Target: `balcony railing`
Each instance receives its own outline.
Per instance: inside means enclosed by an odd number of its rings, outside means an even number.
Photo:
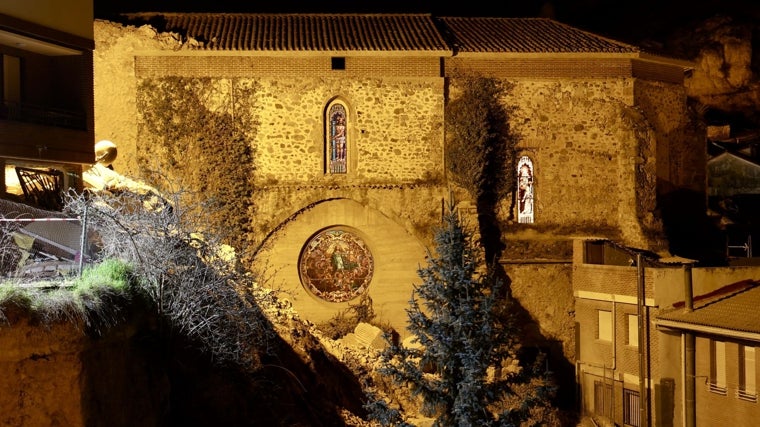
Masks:
[[[76,111],[14,102],[4,101],[0,108],[0,118],[15,121],[34,123],[66,128],[77,129],[86,129],[86,118],[84,113]]]

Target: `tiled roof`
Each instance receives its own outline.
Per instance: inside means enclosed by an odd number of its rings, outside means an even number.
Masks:
[[[468,52],[491,53],[640,53],[637,47],[613,40],[546,18],[512,18],[434,17],[429,14],[288,14],[206,13],[164,13],[146,12],[123,15],[131,25],[150,24],[160,31],[176,32],[195,39],[200,42],[194,49],[222,51],[376,51]]]
[[[429,14],[254,14],[232,13],[137,13],[124,15],[130,24],[149,23],[161,31],[177,32],[202,42],[196,49],[234,51],[238,50],[265,51],[426,51],[438,52],[450,50]]]
[[[699,329],[699,327],[706,327],[745,333],[760,334],[760,288],[760,282],[752,281],[744,281],[723,288],[703,298],[696,298],[693,311],[687,312],[682,309],[682,304],[676,309],[662,313],[658,316],[658,320],[667,321],[671,324],[675,322],[684,329]]]
[[[458,52],[564,53],[638,53],[639,49],[634,46],[602,37],[547,18],[505,18],[485,17],[481,18],[461,17],[445,17],[439,18],[449,32],[454,49]]]

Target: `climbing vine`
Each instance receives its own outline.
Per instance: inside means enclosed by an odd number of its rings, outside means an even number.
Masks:
[[[476,204],[481,244],[485,251],[486,259],[492,262],[498,259],[504,246],[501,240],[501,228],[498,212],[501,201],[514,192],[516,183],[515,171],[518,136],[512,132],[509,123],[510,108],[504,104],[504,97],[512,88],[512,84],[498,79],[474,75],[464,75],[453,79],[454,95],[447,103],[445,116],[446,134],[446,167],[450,180],[467,191]]]
[[[511,90],[512,85],[504,81],[488,77],[468,75],[455,78],[453,86],[459,89],[459,93],[447,103],[445,119],[446,127],[446,166],[451,178],[454,182],[467,190],[474,199],[489,196],[501,199],[514,190],[515,182],[515,174],[512,170],[515,163],[517,136],[511,131],[509,123],[509,108],[503,104],[504,96]]]
[[[139,114],[139,163],[147,181],[161,190],[174,193],[181,189],[188,194],[196,206],[202,206],[208,213],[208,228],[227,237],[227,242],[240,251],[244,250],[253,239],[250,227],[250,219],[254,209],[252,197],[254,160],[253,144],[258,124],[253,114],[256,85],[250,81],[228,80],[204,78],[166,77],[155,79],[146,79],[139,82],[137,99]]]

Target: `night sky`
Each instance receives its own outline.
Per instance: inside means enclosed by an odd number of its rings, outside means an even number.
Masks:
[[[249,12],[268,13],[291,12],[317,13],[324,12],[377,13],[429,13],[439,16],[492,16],[515,17],[547,16],[583,29],[620,40],[634,43],[648,39],[661,39],[676,27],[689,27],[709,17],[721,14],[734,16],[738,19],[760,21],[760,2],[752,0],[585,0],[465,0],[458,2],[435,0],[384,0],[372,2],[361,0],[281,0],[259,1],[233,0],[94,0],[96,18],[107,19],[115,13],[147,11],[152,12]]]

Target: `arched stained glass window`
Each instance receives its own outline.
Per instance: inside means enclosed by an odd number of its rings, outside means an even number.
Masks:
[[[519,160],[517,166],[517,184],[518,182],[517,197],[518,223],[534,223],[534,202],[535,198],[534,183],[534,168],[531,159],[527,156],[522,156]]]
[[[347,113],[345,105],[341,103],[334,103],[328,108],[327,115],[327,131],[328,135],[327,152],[327,172],[333,174],[347,174]]]

